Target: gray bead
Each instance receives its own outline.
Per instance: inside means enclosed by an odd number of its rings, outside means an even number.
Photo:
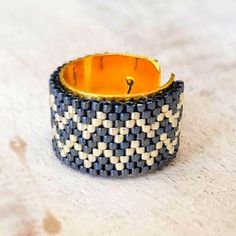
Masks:
[[[156,130],[156,135],[162,135],[160,134],[164,133],[164,129],[162,128],[158,128],[160,129]]]
[[[159,154],[156,158],[155,156],[155,161],[158,162],[162,159],[162,154]]]
[[[82,131],[81,131],[77,129],[73,129],[73,134],[77,137],[81,136],[82,135]]]
[[[141,140],[141,146],[145,146],[144,147],[149,145],[150,144],[150,140],[151,139],[147,138],[143,140]]]
[[[65,157],[63,161],[64,163],[65,164],[68,166],[70,166],[70,161],[66,158]]]
[[[168,124],[168,120],[167,119],[163,119],[160,124],[162,127],[166,127]]]
[[[107,134],[107,129],[102,127],[98,127],[97,129],[96,127],[96,132],[99,136],[103,136]]]
[[[126,155],[125,154],[125,153],[124,149],[116,149],[115,152],[115,156],[119,156],[118,157]]]
[[[78,143],[82,145],[82,146],[86,144],[85,138],[84,140],[82,137],[79,137],[78,139]]]
[[[98,157],[98,162],[102,165],[103,165],[107,164],[108,160],[108,158],[104,157]]]
[[[68,152],[66,156],[69,161],[72,162],[74,161],[74,156],[73,156],[69,153]]]
[[[130,118],[130,113],[121,113],[120,116],[120,120],[125,121],[129,120]]]
[[[117,143],[112,142],[110,143],[109,144],[109,149],[112,150],[116,150],[118,146]]]
[[[125,108],[126,112],[130,113],[134,112],[134,108],[135,108],[134,104],[130,102],[126,103],[125,106],[126,110]]]
[[[83,116],[81,119],[81,123],[86,124],[91,124],[91,119],[88,117]]]
[[[140,141],[140,140],[144,140],[146,138],[146,134],[142,132],[143,133],[138,133],[136,137],[136,139]]]
[[[142,112],[144,111],[146,107],[144,103],[138,103],[137,106],[137,111]]]
[[[149,145],[146,147],[146,151],[149,152],[156,150],[155,149],[155,145],[151,144],[153,145]]]
[[[129,142],[122,142],[120,145],[120,146],[122,149],[126,149],[129,148],[130,144]]]
[[[84,110],[80,108],[79,109],[78,108],[76,112],[79,117],[85,116],[84,115]]]
[[[151,111],[144,111],[141,113],[141,117],[144,119],[146,119],[150,118],[151,114]]]
[[[159,107],[163,106],[164,104],[164,99],[158,99],[157,103]]]
[[[79,100],[75,99],[73,99],[71,103],[72,105],[75,109],[79,108],[80,104]]]
[[[108,115],[108,119],[112,121],[118,120],[117,119],[117,114],[115,113],[109,113]]]
[[[155,171],[158,167],[157,163],[154,163],[150,168],[151,171]]]
[[[131,128],[131,132],[132,134],[136,134],[140,133],[141,128],[138,126],[134,126],[136,127]]]
[[[130,142],[134,140],[134,135],[132,134],[129,134],[125,135],[126,142],[127,141],[129,141]]]
[[[139,154],[135,154],[131,156],[132,161],[135,162],[139,161],[141,157],[141,155]]]
[[[103,106],[103,112],[107,113],[111,112],[112,108],[112,107],[111,103],[104,103]]]
[[[71,165],[71,166],[74,170],[78,170],[78,165],[76,163],[72,162]]]
[[[109,135],[105,135],[104,137],[103,135],[103,142],[108,143],[109,143],[113,141],[113,136]]]
[[[77,127],[77,123],[72,120],[69,120],[69,126],[71,129],[75,129]]]
[[[64,102],[64,104],[70,105],[71,101],[71,100],[70,96],[64,96],[63,100]]]
[[[162,155],[165,151],[166,153],[166,147],[162,147],[159,151]]]
[[[71,155],[74,156],[78,156],[78,151],[72,148],[70,151]]]

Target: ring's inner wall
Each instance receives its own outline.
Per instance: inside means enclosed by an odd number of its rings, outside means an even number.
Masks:
[[[73,61],[69,64],[65,65],[60,76],[61,81],[71,89],[72,91],[80,93],[98,94],[102,96],[113,95],[126,96],[129,90],[129,85],[126,80],[133,80],[133,84],[130,90],[129,94],[134,96],[139,94],[152,92],[156,90],[160,87],[160,72],[158,63],[145,58],[141,58],[133,56],[123,55],[95,55],[89,56]]]

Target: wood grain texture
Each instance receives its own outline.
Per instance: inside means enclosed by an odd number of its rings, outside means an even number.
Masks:
[[[115,1],[93,0],[82,1],[50,0],[32,1],[28,0],[14,1],[0,0],[0,162],[0,235],[9,236],[66,235],[107,235],[111,236],[120,235],[138,236],[149,235],[211,235],[236,235],[236,60],[236,45],[235,14],[236,4],[234,0],[215,1],[207,0],[156,1],[152,0],[141,1],[129,0]],[[185,81],[186,87],[183,126],[181,137],[181,147],[177,159],[167,167],[163,171],[137,178],[113,179],[96,178],[81,174],[60,164],[52,152],[48,99],[48,79],[51,72],[59,65],[68,60],[91,53],[106,51],[112,52],[116,51],[140,54],[158,58],[162,66],[163,77],[167,79],[173,70],[177,78]]]

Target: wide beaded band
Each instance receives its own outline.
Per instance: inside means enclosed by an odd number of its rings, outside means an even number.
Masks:
[[[73,94],[60,83],[59,74],[62,67],[59,67],[51,76],[49,85],[50,91],[51,122],[53,133],[52,145],[57,158],[72,168],[94,175],[109,176],[122,176],[143,174],[161,168],[171,160],[176,157],[179,145],[180,129],[180,121],[182,116],[184,83],[181,81],[176,81],[162,91],[150,96],[144,97],[142,99],[125,101],[114,101],[90,99],[86,99]]]

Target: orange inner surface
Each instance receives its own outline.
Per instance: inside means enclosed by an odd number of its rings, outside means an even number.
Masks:
[[[130,97],[154,92],[158,90],[160,86],[161,74],[158,62],[144,57],[118,54],[94,54],[96,55],[87,56],[83,58],[72,61],[63,67],[60,76],[61,83],[77,94],[106,97],[108,96],[121,97],[129,96]],[[128,81],[133,80],[132,85],[129,92],[129,85]]]

